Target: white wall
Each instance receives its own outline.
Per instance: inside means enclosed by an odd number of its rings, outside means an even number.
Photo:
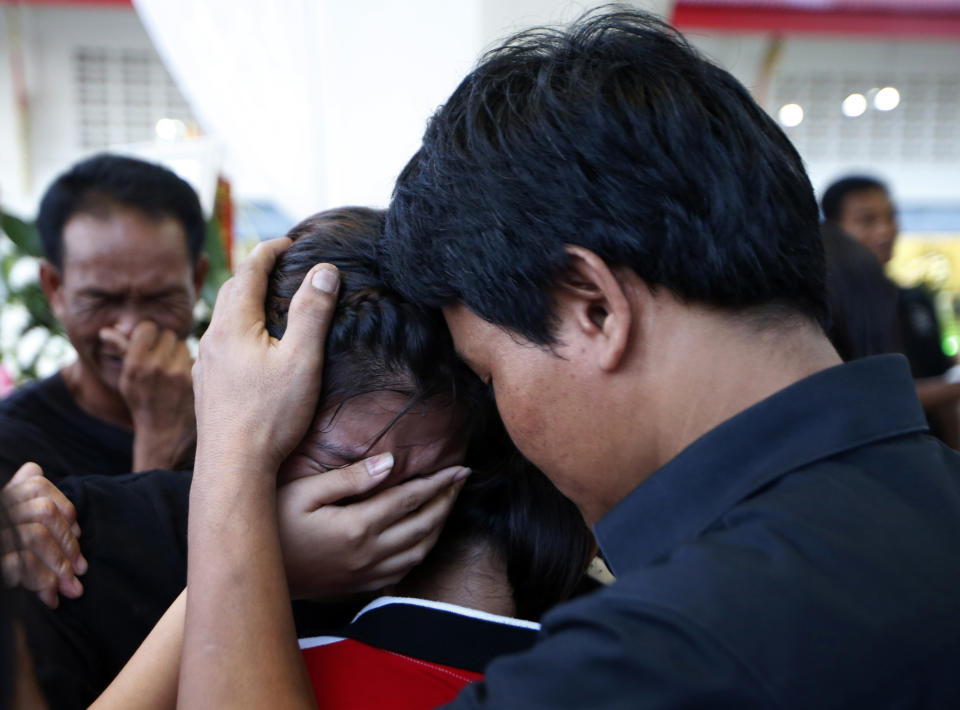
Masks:
[[[150,41],[133,12],[125,9],[4,6],[0,18],[0,198],[11,211],[29,215],[34,211],[38,194],[54,176],[84,153],[78,144],[73,75],[71,56],[75,48],[83,45],[113,48],[151,48]],[[27,155],[30,168],[27,182],[20,167],[23,154],[17,138],[8,33],[15,12],[21,20],[23,55],[30,107],[29,119],[30,133]]]

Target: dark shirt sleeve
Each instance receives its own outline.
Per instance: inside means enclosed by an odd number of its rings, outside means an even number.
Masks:
[[[0,414],[0,485],[5,484],[25,462],[32,461],[40,465],[47,477],[55,482],[66,475],[69,468],[56,449],[49,445],[49,434],[45,434],[35,425]]]
[[[668,610],[648,606],[614,605],[615,595],[606,594],[602,603],[590,597],[560,608],[545,619],[542,639],[531,651],[495,660],[487,669],[485,681],[468,686],[447,708],[454,710],[490,708],[534,710],[588,708],[595,710],[704,707],[745,709],[777,707],[777,703],[764,691],[763,684],[717,642],[690,622]]]
[[[47,697],[51,710],[83,708],[90,704],[116,675],[185,585],[187,508],[191,475],[187,472],[150,471],[122,476],[91,476],[67,478],[58,485],[76,506],[82,532],[80,543],[90,569],[81,579],[85,589],[82,597],[75,600],[61,598],[59,609],[49,610],[32,594],[25,600],[24,625],[39,681]]]

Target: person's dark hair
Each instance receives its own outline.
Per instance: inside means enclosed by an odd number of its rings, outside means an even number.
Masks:
[[[869,176],[859,175],[853,175],[835,181],[825,190],[821,198],[821,208],[825,220],[835,223],[841,220],[846,199],[851,194],[868,190],[881,190],[885,192],[889,192],[887,185],[880,180]]]
[[[558,284],[568,259],[563,247],[567,242],[591,249],[609,264],[630,266],[651,288],[664,287],[683,299],[729,309],[764,307],[825,322],[824,262],[815,197],[800,157],[783,132],[734,77],[703,58],[673,29],[648,14],[618,6],[587,14],[565,30],[535,29],[517,35],[487,54],[430,121],[420,149],[398,178],[388,216],[383,250],[389,281],[413,302],[435,307],[461,302],[480,317],[541,344],[553,342],[551,290]]]
[[[334,264],[340,272],[339,298],[326,341],[321,402],[342,401],[367,392],[390,390],[410,396],[413,404],[438,396],[463,404],[466,411],[474,416],[486,408],[476,404],[486,399],[483,386],[456,356],[450,336],[440,313],[411,304],[383,282],[378,263],[377,245],[384,223],[384,212],[355,206],[324,211],[301,222],[286,235],[295,241],[278,259],[269,279],[266,300],[266,328],[272,337],[282,338],[290,302],[311,267],[322,262]]]
[[[198,197],[190,185],[171,171],[159,165],[124,156],[101,154],[78,163],[57,178],[47,190],[40,203],[37,225],[46,257],[56,268],[62,268],[63,246],[62,236],[64,227],[71,217],[79,213],[107,216],[117,205],[136,209],[148,217],[158,219],[168,217],[177,220],[183,228],[191,262],[195,262],[202,250],[205,234],[205,223]]]
[[[900,351],[897,319],[898,287],[885,276],[882,266],[871,252],[830,222],[822,224],[822,236],[827,257],[827,288],[831,319],[827,332],[828,337],[843,360],[847,361],[869,356]]]

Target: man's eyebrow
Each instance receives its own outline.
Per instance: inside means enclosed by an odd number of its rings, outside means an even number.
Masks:
[[[90,287],[79,289],[79,295],[101,298],[114,298],[117,294],[111,291],[94,286]]]

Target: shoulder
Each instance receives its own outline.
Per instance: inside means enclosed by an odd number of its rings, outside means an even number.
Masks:
[[[29,419],[38,412],[67,403],[72,403],[72,398],[59,373],[50,377],[25,384],[15,390],[5,398],[0,401],[0,413],[21,418]]]
[[[659,559],[620,576],[611,587],[562,606],[545,616],[540,642],[530,651],[492,662],[483,685],[467,689],[452,707],[609,708],[634,707],[625,698],[641,699],[648,706],[777,707],[881,706],[894,697],[909,707],[923,692],[935,698],[958,689],[952,672],[960,650],[960,600],[953,591],[960,586],[960,494],[957,456],[927,437],[919,436],[871,446],[799,470],[732,506],[725,515]]]

